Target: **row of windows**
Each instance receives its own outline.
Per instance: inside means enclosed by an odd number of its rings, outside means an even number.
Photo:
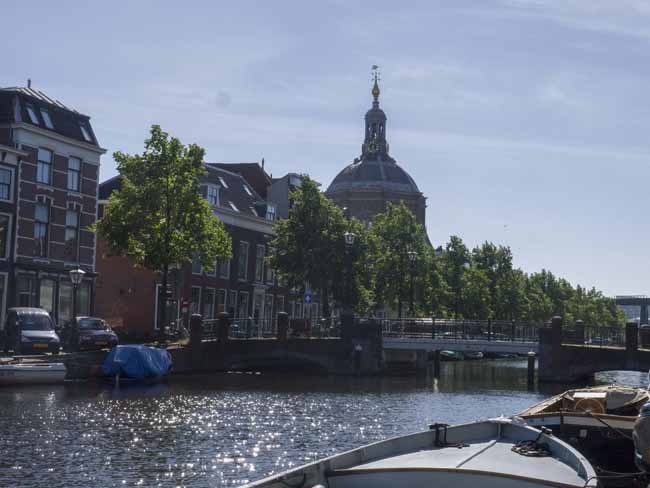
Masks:
[[[53,318],[58,316],[58,324],[72,318],[73,296],[73,286],[70,282],[64,281],[59,282],[50,278],[38,278],[31,276],[19,276],[17,280],[17,297],[16,306],[23,307],[37,307],[45,309]],[[90,311],[90,282],[84,282],[77,288],[77,310],[79,315],[88,315]]]
[[[46,128],[53,130],[55,129],[55,127],[49,112],[46,108],[40,108],[39,111],[44,124]],[[41,125],[41,124],[34,106],[30,104],[26,105],[27,112],[31,122],[36,125]],[[89,128],[83,123],[79,123],[79,128],[83,137],[86,142],[93,143]]]
[[[49,205],[42,203],[37,203],[35,207],[34,238],[34,255],[40,257],[48,258],[50,231],[50,219],[51,209]],[[65,256],[70,259],[76,260],[78,258],[79,238],[79,220],[80,216],[78,210],[67,210],[64,236],[65,252]]]
[[[252,318],[256,320],[262,319],[269,321],[276,317],[278,313],[284,311],[285,296],[279,295],[275,296],[271,294],[258,294],[254,296],[252,313],[249,308],[251,304],[249,298],[251,293],[244,291],[218,289],[206,287],[192,286],[189,301],[189,314],[200,313],[204,319],[212,319],[222,312],[228,312],[231,317],[240,318]]]
[[[220,187],[210,184],[206,185],[206,197],[211,206],[220,206]],[[274,221],[276,217],[276,207],[267,203],[265,219]],[[240,209],[235,204],[235,203],[229,200],[227,203],[230,208],[236,212],[240,212]],[[249,196],[254,196],[248,186],[242,185],[244,189]],[[256,216],[260,217],[254,207],[250,207],[251,213]],[[225,183],[221,177],[220,176],[220,182]],[[224,185],[226,189],[228,187]]]
[[[37,172],[36,182],[49,185],[52,185],[52,175],[53,153],[49,150],[40,148],[38,149]],[[82,163],[81,159],[74,157],[68,157],[67,189],[70,191],[79,192],[80,188],[81,173]]]
[[[265,266],[265,255],[266,247],[260,244],[256,246],[255,263],[255,281],[262,283],[264,280],[269,283],[273,283],[275,278],[273,271],[270,266]],[[209,276],[218,276],[225,279],[230,279],[230,261],[217,261],[216,265],[209,269],[203,269],[198,259],[194,259],[192,263],[192,273],[197,275],[203,273]],[[246,281],[248,277],[249,242],[244,241],[240,241],[238,258],[237,277],[239,280]]]

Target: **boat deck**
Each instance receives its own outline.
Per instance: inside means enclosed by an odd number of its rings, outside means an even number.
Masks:
[[[536,457],[524,456],[511,450],[514,444],[506,440],[494,440],[476,441],[462,447],[447,447],[422,450],[390,457],[358,465],[342,471],[367,472],[388,470],[456,470],[479,471],[489,473],[499,473],[506,476],[543,479],[555,483],[573,486],[583,486],[585,482],[572,467],[560,462],[555,457]]]

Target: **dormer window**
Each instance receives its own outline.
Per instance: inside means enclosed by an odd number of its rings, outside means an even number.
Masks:
[[[228,202],[230,206],[232,209],[233,210],[239,212],[239,210],[235,204],[231,201]]]
[[[30,119],[33,124],[40,125],[38,117],[34,108],[32,104],[26,104],[26,109],[28,113]]]
[[[207,199],[211,206],[218,206],[219,204],[219,187],[211,185],[207,185]]]
[[[48,111],[44,109],[41,109],[40,112],[46,127],[49,129],[54,129],[54,126],[52,120]]]
[[[266,219],[271,221],[275,221],[276,219],[276,209],[274,205],[268,204],[267,206],[266,215]]]
[[[93,141],[90,135],[90,133],[88,129],[84,124],[80,124],[79,126],[83,136],[86,141],[92,143]]]
[[[227,189],[229,188],[224,179],[222,178],[224,177],[219,177],[219,180],[222,186]]]
[[[248,195],[252,197],[253,195],[250,189],[247,185],[246,186],[244,183],[243,188]]]

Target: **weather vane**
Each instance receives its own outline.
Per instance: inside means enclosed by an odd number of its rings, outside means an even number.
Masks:
[[[372,73],[373,79],[375,82],[380,81],[379,74],[379,66],[375,64],[376,65],[372,65]]]

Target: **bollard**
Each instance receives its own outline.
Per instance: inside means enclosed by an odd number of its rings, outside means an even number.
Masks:
[[[288,323],[289,321],[287,312],[279,312],[277,315],[277,340],[281,342],[286,342],[288,333]]]
[[[574,341],[578,344],[584,344],[585,340],[585,328],[584,321],[580,320],[576,320],[575,323]]]
[[[190,318],[190,347],[199,347],[202,341],[203,331],[203,322],[201,314],[192,314]]]
[[[229,329],[230,325],[229,314],[226,312],[219,312],[217,320],[218,320],[217,324],[218,330],[217,336],[220,343],[226,343],[229,339]]]
[[[554,316],[551,320],[551,340],[553,345],[560,345],[562,341],[562,334],[563,320],[561,316]]]
[[[440,378],[441,366],[440,354],[440,350],[436,350],[434,351],[433,362],[433,375],[436,379]]]
[[[535,372],[536,354],[532,350],[528,354],[527,377],[527,386],[529,390],[535,389],[534,388]]]
[[[625,336],[625,340],[626,352],[636,352],[638,349],[638,325],[636,321],[629,321],[626,323]]]

